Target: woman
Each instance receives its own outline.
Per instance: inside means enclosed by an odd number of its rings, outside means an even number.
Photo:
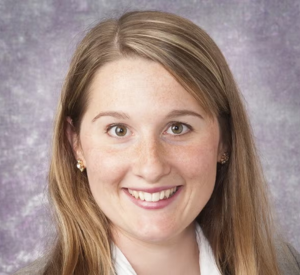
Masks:
[[[50,197],[55,211],[58,234],[56,244],[52,252],[46,259],[32,267],[31,274],[195,274],[273,274],[299,274],[299,256],[296,251],[284,245],[275,231],[268,202],[267,189],[261,171],[247,117],[232,75],[220,50],[205,32],[189,21],[175,15],[161,12],[145,11],[127,13],[117,20],[108,20],[100,23],[87,34],[75,52],[63,90],[56,123],[49,180]]]

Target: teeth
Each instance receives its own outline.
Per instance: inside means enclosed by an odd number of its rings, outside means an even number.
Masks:
[[[148,202],[152,201],[152,195],[150,193],[146,193],[145,191],[144,195],[145,201],[149,201]]]
[[[138,191],[139,197],[142,201],[143,199],[144,201],[144,195],[145,193],[140,191],[139,193]]]
[[[153,193],[152,194],[150,193],[140,191],[136,191],[131,189],[128,189],[128,192],[134,197],[143,201],[152,202],[156,202],[160,200],[166,199],[172,196],[177,190],[177,188],[175,187],[173,188],[159,192]]]
[[[153,193],[152,196],[152,201],[154,202],[159,201],[160,197],[160,193]]]
[[[137,200],[139,197],[139,193],[137,191],[133,191],[133,195]]]

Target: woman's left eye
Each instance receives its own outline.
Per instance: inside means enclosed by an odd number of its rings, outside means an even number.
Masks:
[[[176,135],[182,135],[190,131],[191,129],[191,127],[183,123],[179,122],[174,122],[176,123],[172,123],[168,128],[166,132],[167,134]]]
[[[110,135],[116,137],[125,137],[129,132],[130,134],[130,130],[124,125],[120,124],[121,125],[113,125],[108,128],[106,132]]]

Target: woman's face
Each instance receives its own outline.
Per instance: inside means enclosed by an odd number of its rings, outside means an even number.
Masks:
[[[121,233],[130,237],[149,242],[161,242],[183,232],[194,220],[209,200],[215,184],[217,162],[223,153],[217,119],[209,118],[193,97],[159,64],[139,58],[117,60],[107,64],[98,71],[91,85],[87,110],[82,120],[78,146],[74,148],[78,158],[82,160],[86,168],[91,191],[100,208],[113,224],[113,232]],[[77,137],[73,134],[73,143]]]

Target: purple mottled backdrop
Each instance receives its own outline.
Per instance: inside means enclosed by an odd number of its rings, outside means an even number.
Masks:
[[[247,104],[265,173],[279,218],[278,226],[281,226],[287,240],[300,250],[300,77],[300,0],[287,1],[275,0],[262,1],[250,0],[219,0],[205,1],[187,0],[183,1],[115,0],[0,0],[0,185],[0,274],[9,274],[37,258],[48,247],[51,237],[52,228],[47,207],[47,176],[53,119],[61,87],[74,47],[87,29],[101,19],[133,9],[155,9],[177,13],[192,20],[203,28],[215,39],[229,62]]]

